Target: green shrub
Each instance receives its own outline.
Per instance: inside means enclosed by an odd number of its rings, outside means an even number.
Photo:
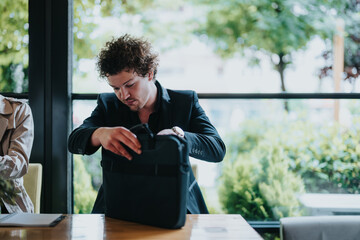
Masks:
[[[344,193],[359,193],[360,183],[360,119],[353,119],[352,127],[345,127],[335,123],[325,123],[318,125],[302,120],[294,121],[285,116],[282,121],[272,122],[265,120],[251,120],[244,122],[238,132],[232,133],[228,139],[229,150],[224,161],[224,167],[221,174],[219,193],[222,206],[226,213],[239,213],[249,220],[270,220],[288,216],[295,216],[303,214],[297,196],[305,192]]]
[[[296,148],[284,145],[288,150],[291,161],[290,169],[303,177],[307,192],[342,193],[359,193],[360,181],[360,161],[360,149],[358,145],[360,141],[360,124],[359,119],[353,119],[352,127],[345,127],[335,123],[319,127],[308,124],[307,129],[303,128],[302,131],[311,131],[311,135],[306,138],[302,137],[297,140]]]
[[[90,174],[86,171],[85,166],[82,159],[80,155],[74,155],[73,160],[74,158],[74,178],[73,182],[74,186],[74,213],[90,213],[96,198],[97,193],[93,188]]]
[[[301,178],[297,176],[288,169],[288,161],[279,147],[270,143],[262,146],[260,141],[259,149],[255,149],[249,153],[245,153],[239,154],[238,158],[232,164],[230,160],[225,166],[221,178],[221,185],[219,190],[220,200],[226,213],[238,213],[248,220],[273,220],[285,216],[295,216],[301,214],[300,205],[296,197],[297,193],[302,193],[304,188]]]
[[[260,162],[263,169],[262,173],[259,177],[259,187],[260,193],[269,207],[271,208],[273,219],[277,219],[288,216],[297,216],[301,215],[301,207],[297,197],[298,194],[304,193],[304,187],[302,178],[289,170],[289,159],[282,148],[278,145],[273,143],[266,145],[262,145],[256,155],[258,158],[260,155]]]
[[[245,159],[242,161],[234,161],[234,163],[229,162],[224,164],[222,176],[220,178],[221,184],[219,188],[219,198],[226,213],[240,213],[244,218],[254,220],[260,220],[272,218],[272,214],[269,207],[263,199],[260,193],[259,186],[259,175],[262,168],[255,162],[249,161],[249,159]]]

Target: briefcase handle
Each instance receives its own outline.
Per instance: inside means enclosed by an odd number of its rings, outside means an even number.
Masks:
[[[130,131],[134,133],[136,135],[142,134],[146,134],[152,139],[154,138],[154,134],[153,133],[149,127],[147,123],[143,123],[145,124],[138,124],[130,128]]]

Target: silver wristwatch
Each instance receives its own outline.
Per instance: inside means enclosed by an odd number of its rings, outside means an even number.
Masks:
[[[185,134],[184,135],[184,131],[180,128],[181,127],[176,126],[172,127],[172,131],[177,135],[178,135],[178,136],[183,138]]]

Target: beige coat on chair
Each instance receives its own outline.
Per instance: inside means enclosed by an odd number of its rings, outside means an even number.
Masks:
[[[14,182],[15,187],[18,192],[15,200],[16,204],[12,205],[1,199],[9,213],[20,212],[34,212],[33,204],[28,195],[23,185],[23,176],[28,172],[29,159],[33,143],[34,131],[33,120],[31,110],[28,104],[21,100],[0,96],[0,177]]]

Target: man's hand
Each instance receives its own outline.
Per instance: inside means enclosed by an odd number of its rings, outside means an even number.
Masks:
[[[101,146],[110,151],[121,156],[123,156],[130,160],[133,158],[124,147],[122,144],[124,144],[135,152],[141,155],[141,145],[137,138],[135,134],[134,134],[129,130],[123,127],[101,127],[94,131],[91,138],[91,144],[94,146]]]

